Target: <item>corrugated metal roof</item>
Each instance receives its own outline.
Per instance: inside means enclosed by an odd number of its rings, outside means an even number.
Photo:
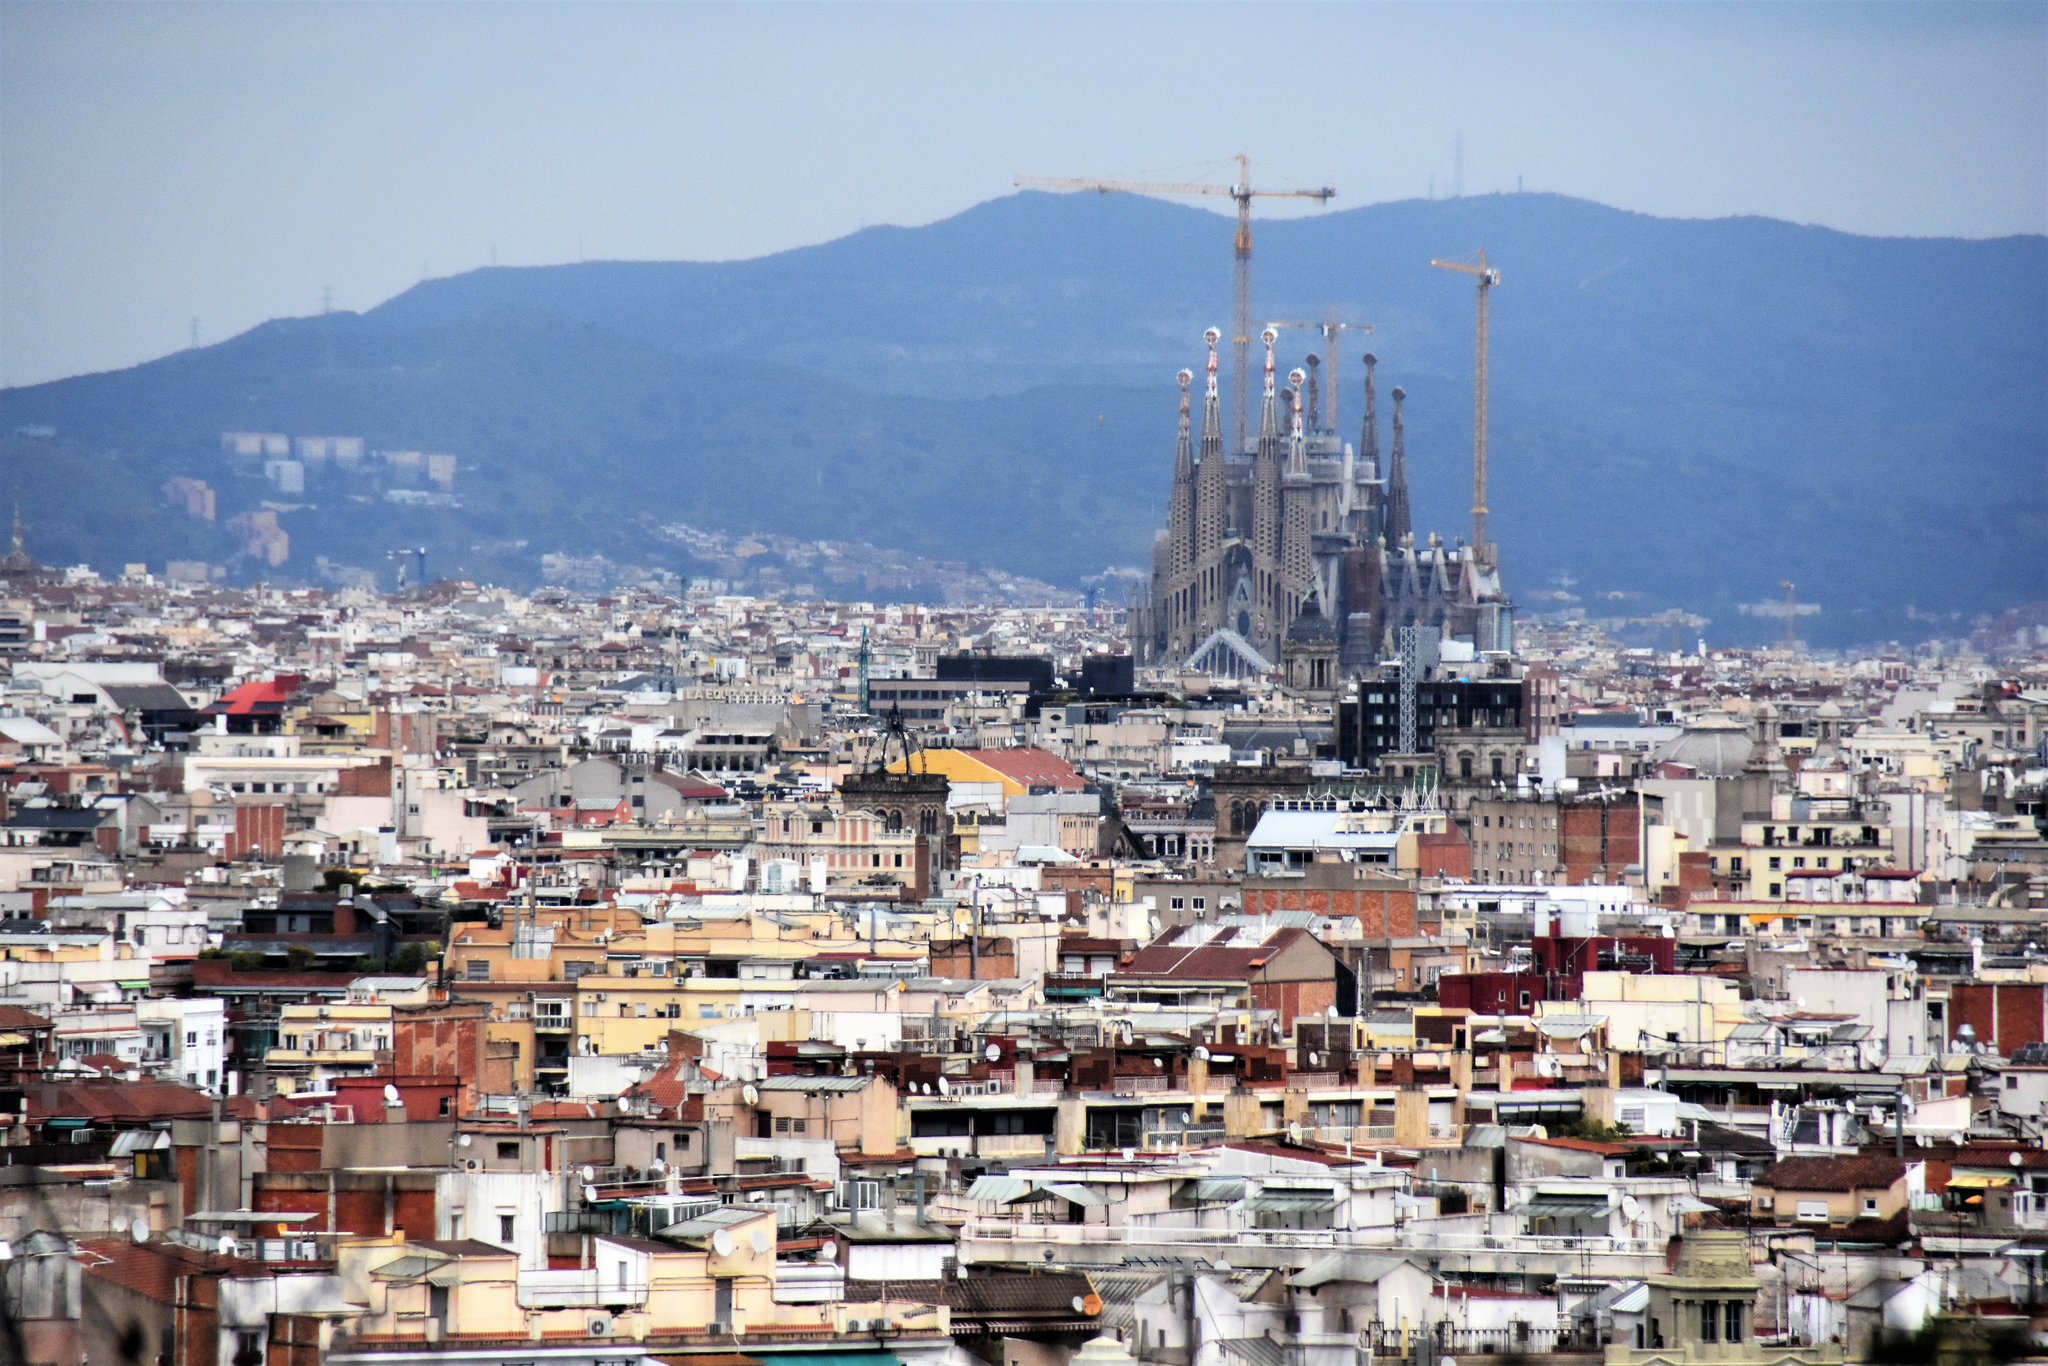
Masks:
[[[809,1077],[784,1075],[766,1078],[754,1084],[760,1091],[817,1093],[826,1092],[844,1093],[860,1090],[874,1080],[868,1076],[848,1077]]]
[[[1237,1179],[1208,1178],[1197,1181],[1195,1185],[1195,1199],[1201,1202],[1214,1202],[1235,1201],[1244,1197],[1245,1181]]]
[[[1610,1208],[1608,1201],[1601,1197],[1552,1195],[1538,1193],[1524,1204],[1509,1212],[1531,1217],[1559,1218],[1564,1217],[1581,1217],[1606,1213]]]
[[[972,1200],[1007,1204],[1019,1199],[1031,1192],[1033,1183],[1019,1178],[992,1176],[981,1176],[976,1179],[965,1194]]]
[[[1292,1213],[1314,1213],[1334,1210],[1338,1203],[1335,1196],[1327,1192],[1296,1190],[1266,1190],[1246,1201],[1245,1208],[1255,1212]]]

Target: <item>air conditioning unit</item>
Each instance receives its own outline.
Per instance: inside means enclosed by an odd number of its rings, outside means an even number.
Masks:
[[[893,1326],[892,1321],[886,1318],[879,1318],[869,1321],[868,1332],[886,1332],[891,1330]]]
[[[850,1333],[859,1333],[867,1331],[866,1323],[860,1319],[848,1319],[846,1326],[846,1331]]]
[[[482,1170],[483,1166],[482,1160],[477,1158],[467,1158],[464,1164],[466,1170],[473,1171],[477,1171]]]
[[[587,1335],[591,1337],[609,1337],[613,1330],[612,1320],[608,1317],[600,1315],[592,1315],[587,1322]]]
[[[710,1322],[707,1326],[707,1330],[711,1335],[722,1336],[730,1335],[732,1331],[730,1321],[715,1321]]]

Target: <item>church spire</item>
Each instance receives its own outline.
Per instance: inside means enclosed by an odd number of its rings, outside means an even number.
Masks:
[[[1368,352],[1363,358],[1365,370],[1363,427],[1358,450],[1364,472],[1363,477],[1373,481],[1380,477],[1374,370],[1377,358]]]
[[[1208,350],[1205,401],[1202,440],[1203,459],[1207,459],[1212,449],[1221,456],[1220,405],[1218,382],[1218,355],[1217,346],[1221,335],[1219,330],[1211,327],[1204,335]]]
[[[1167,568],[1173,579],[1174,599],[1164,606],[1174,627],[1179,627],[1186,606],[1178,600],[1179,580],[1193,562],[1195,552],[1194,537],[1195,482],[1190,424],[1190,386],[1194,372],[1184,368],[1176,375],[1180,388],[1178,435],[1169,507]]]
[[[1277,330],[1269,326],[1260,334],[1265,346],[1264,381],[1259,437],[1262,444],[1277,438],[1279,434],[1279,425],[1276,401],[1276,382],[1274,348],[1277,338]]]
[[[1187,589],[1191,602],[1189,618],[1196,642],[1222,622],[1223,601],[1230,585],[1223,583],[1219,562],[1227,528],[1229,494],[1218,390],[1218,346],[1222,333],[1212,326],[1203,333],[1207,349],[1206,389],[1194,497],[1192,578]]]
[[[1193,457],[1190,417],[1191,411],[1190,387],[1194,373],[1186,368],[1178,372],[1177,379],[1180,388],[1178,433],[1174,477],[1177,484],[1191,477]]]
[[[1307,477],[1303,396],[1305,383],[1312,382],[1302,369],[1296,368],[1289,375],[1292,410],[1286,473],[1290,477]],[[1313,389],[1308,390],[1308,400],[1313,404]]]
[[[1392,425],[1392,446],[1387,488],[1386,536],[1390,545],[1398,547],[1411,535],[1411,529],[1405,455],[1403,413],[1404,391],[1397,387],[1392,390],[1394,406]]]
[[[1323,430],[1320,407],[1318,378],[1320,358],[1316,353],[1310,353],[1304,358],[1307,370],[1306,391],[1306,422],[1308,430],[1319,431]]]

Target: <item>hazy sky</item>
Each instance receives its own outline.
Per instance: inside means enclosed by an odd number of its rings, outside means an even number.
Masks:
[[[0,3],[0,383],[19,384],[133,363],[201,341],[216,341],[272,316],[371,306],[431,273],[585,258],[733,258],[824,240],[874,222],[926,223],[1007,191],[1013,174],[1226,175],[1229,154],[1247,151],[1263,179],[1337,185],[1340,207],[1451,190],[1461,132],[1464,189],[1476,193],[1527,185],[1669,216],[1765,214],[1874,234],[1983,236],[2048,230],[2048,4],[1189,4],[381,4]]]

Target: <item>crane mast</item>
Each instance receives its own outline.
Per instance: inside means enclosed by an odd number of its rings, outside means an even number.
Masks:
[[[1487,535],[1487,487],[1488,467],[1487,444],[1488,392],[1488,302],[1490,289],[1499,283],[1500,272],[1489,268],[1485,251],[1480,249],[1476,265],[1432,259],[1431,266],[1474,276],[1477,280],[1475,378],[1473,497],[1473,542],[1475,559],[1483,566],[1491,567],[1494,562],[1494,552]]]
[[[1251,345],[1250,268],[1252,255],[1251,200],[1255,198],[1312,198],[1324,203],[1338,192],[1333,187],[1287,190],[1254,190],[1250,184],[1247,156],[1240,154],[1234,158],[1239,168],[1236,183],[1227,186],[1195,182],[1153,182],[1061,177],[1018,176],[1013,183],[1020,187],[1060,190],[1093,190],[1099,193],[1132,193],[1156,195],[1230,196],[1238,208],[1234,252],[1232,415],[1235,453],[1242,454],[1247,448],[1247,406]]]

